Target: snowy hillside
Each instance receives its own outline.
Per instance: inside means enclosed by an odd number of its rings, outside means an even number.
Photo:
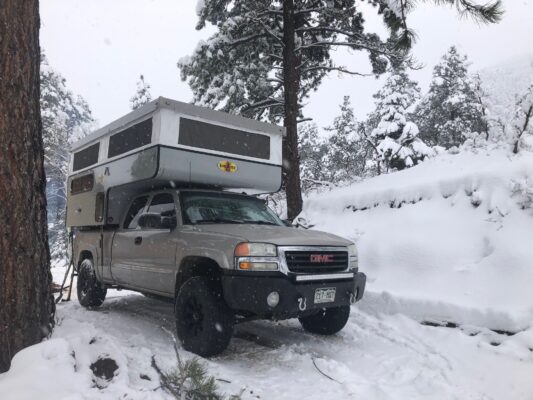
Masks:
[[[527,327],[533,319],[533,293],[530,288],[533,277],[533,247],[531,243],[533,228],[533,154],[524,154],[512,159],[502,152],[495,154],[475,154],[443,155],[405,171],[384,175],[326,193],[315,195],[306,201],[302,217],[316,229],[332,232],[352,239],[358,243],[360,267],[369,277],[368,294],[362,303],[362,307],[379,309],[383,312],[402,312],[420,320],[435,320],[479,325],[495,329],[514,331]]]
[[[491,117],[498,119],[499,118],[503,121],[507,121],[508,117],[513,114],[508,111],[513,109],[515,105],[517,95],[521,95],[533,81],[533,54],[510,60],[508,62],[484,69],[479,72],[482,82],[483,87],[488,97],[488,105],[492,113]]]

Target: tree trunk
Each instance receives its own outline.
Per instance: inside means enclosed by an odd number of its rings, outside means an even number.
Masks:
[[[1,0],[0,5],[0,373],[8,370],[13,356],[20,350],[41,340],[49,334],[53,325],[54,304],[50,289],[51,278],[47,231],[45,182],[39,99],[39,70],[40,60],[39,37],[39,15],[38,0]]]
[[[284,125],[286,129],[286,136],[284,140],[283,149],[284,186],[286,191],[287,201],[287,218],[292,221],[302,210],[302,202],[298,145],[297,120],[299,112],[298,103],[298,96],[300,81],[300,73],[298,68],[299,62],[299,58],[295,53],[295,26],[294,5],[293,0],[283,0],[283,40],[284,44],[283,55],[284,101]]]

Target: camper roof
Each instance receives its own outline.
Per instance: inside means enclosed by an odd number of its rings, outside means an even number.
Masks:
[[[71,153],[79,149],[91,144],[106,136],[121,130],[136,121],[141,120],[150,115],[163,108],[168,109],[183,115],[210,121],[216,124],[234,126],[245,130],[261,132],[274,135],[284,135],[284,128],[276,125],[263,122],[194,105],[162,97],[158,98],[95,131],[71,145]]]

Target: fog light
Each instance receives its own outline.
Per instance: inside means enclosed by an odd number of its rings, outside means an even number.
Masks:
[[[278,292],[274,292],[276,291],[272,292],[267,296],[267,303],[269,307],[273,308],[277,306],[279,302],[279,296]]]

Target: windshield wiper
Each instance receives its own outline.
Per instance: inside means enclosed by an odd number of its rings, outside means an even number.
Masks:
[[[219,218],[215,218],[213,219],[209,219],[199,220],[194,223],[196,224],[200,224],[219,223],[237,224],[241,224],[244,222],[242,221],[229,219]]]
[[[250,224],[267,225],[279,226],[279,224],[273,222],[261,220],[258,221],[254,220],[244,220],[243,223]]]

